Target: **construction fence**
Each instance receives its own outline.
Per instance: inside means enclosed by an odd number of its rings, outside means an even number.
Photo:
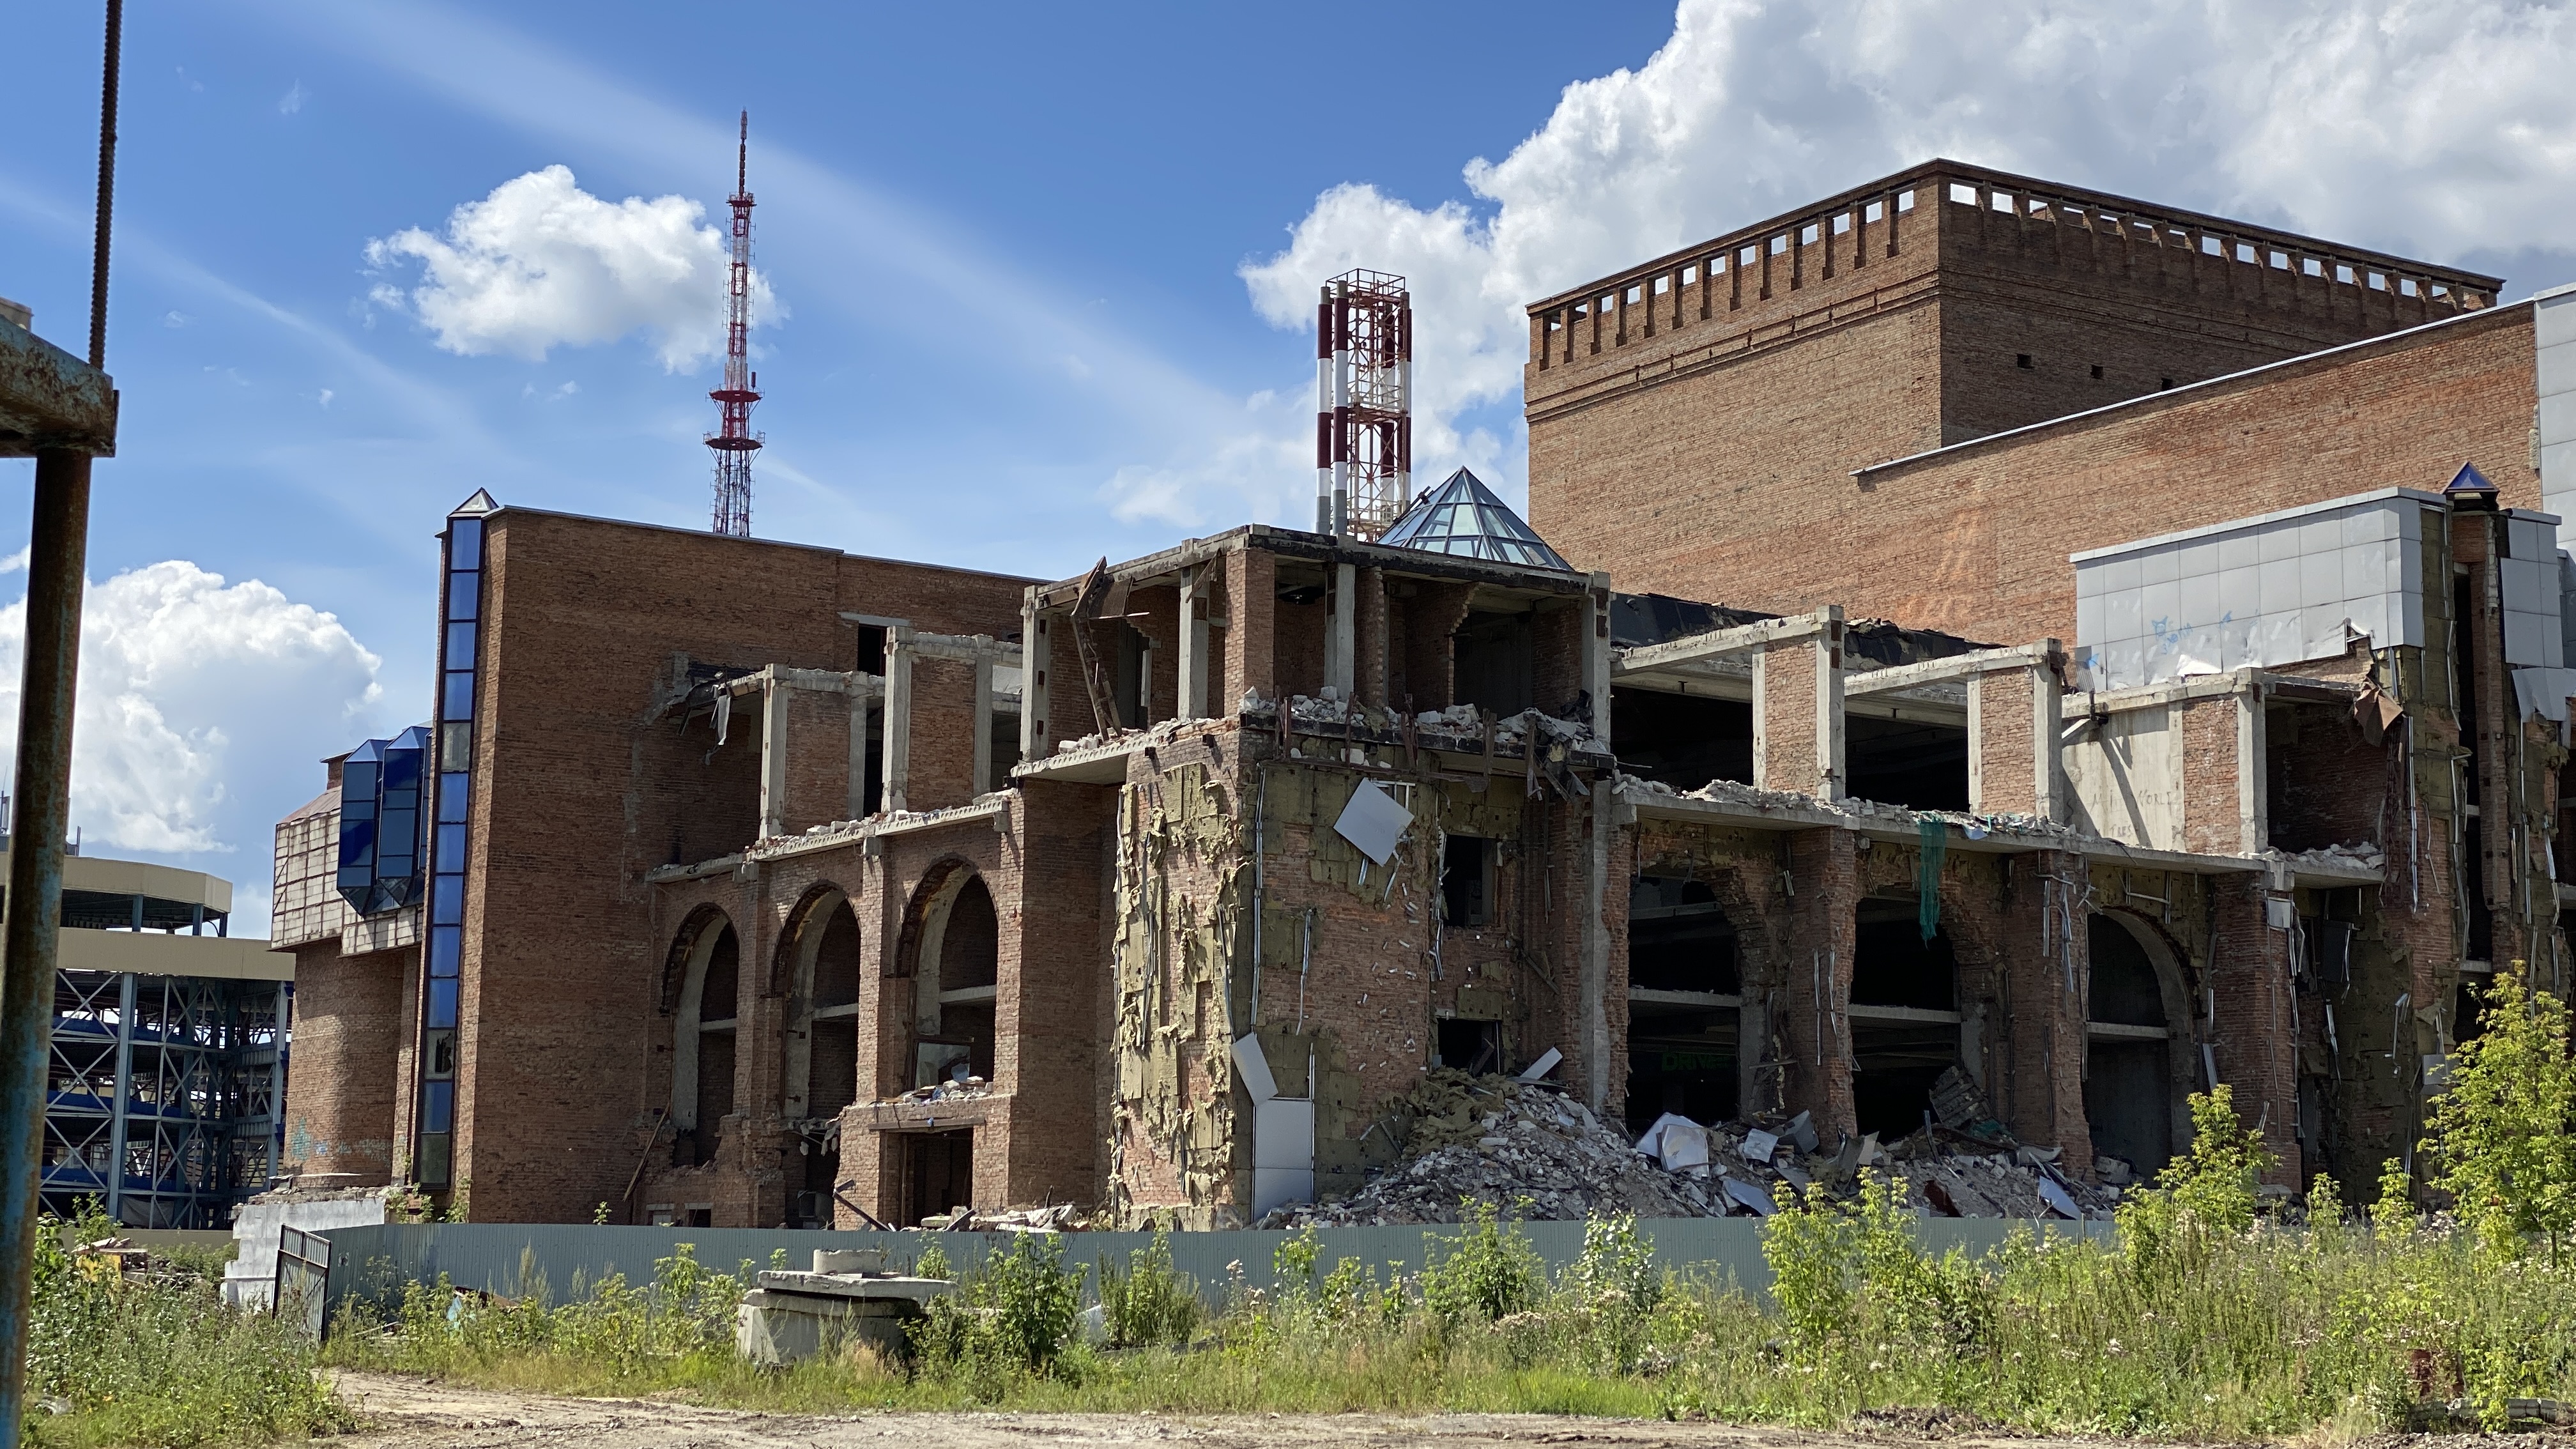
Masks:
[[[335,1318],[348,1304],[390,1301],[406,1282],[436,1282],[515,1299],[536,1292],[562,1302],[614,1273],[637,1285],[653,1278],[656,1262],[688,1248],[700,1264],[724,1271],[770,1267],[779,1252],[788,1268],[806,1268],[815,1249],[881,1248],[896,1267],[908,1267],[936,1242],[956,1272],[969,1271],[991,1252],[1006,1251],[1024,1234],[993,1232],[851,1231],[602,1225],[391,1224],[335,1228],[305,1236],[299,1254],[302,1292],[319,1276],[323,1320]],[[1761,1222],[1752,1218],[1638,1220],[1637,1231],[1662,1267],[1765,1292],[1772,1278],[1761,1254]],[[1293,1234],[1280,1229],[1172,1233],[1167,1240],[1174,1270],[1191,1277],[1210,1304],[1219,1304],[1237,1281],[1252,1289],[1274,1286],[1274,1251]],[[1315,1228],[1320,1274],[1351,1258],[1383,1271],[1417,1273],[1464,1231],[1452,1224]],[[2001,1245],[2017,1229],[2064,1238],[2111,1238],[2109,1222],[1930,1219],[1915,1224],[1919,1241],[1934,1254],[1958,1245],[1974,1256]],[[1078,1265],[1119,1264],[1154,1240],[1144,1232],[1078,1232],[1058,1235],[1067,1265]],[[1553,1273],[1580,1256],[1585,1225],[1577,1220],[1514,1224]]]

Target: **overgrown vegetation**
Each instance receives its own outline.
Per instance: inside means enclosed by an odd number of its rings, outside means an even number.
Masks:
[[[1578,1259],[1551,1275],[1511,1213],[1472,1204],[1462,1226],[1433,1233],[1419,1271],[1326,1257],[1314,1229],[1283,1238],[1264,1287],[1235,1265],[1222,1283],[1199,1284],[1176,1272],[1166,1236],[1092,1276],[1056,1239],[1030,1235],[966,1272],[894,1357],[854,1341],[784,1371],[747,1366],[734,1352],[735,1314],[753,1265],[718,1272],[681,1247],[640,1286],[618,1277],[510,1300],[413,1283],[342,1319],[323,1360],[501,1387],[579,1393],[675,1393],[702,1401],[790,1411],[1001,1404],[1030,1409],[1409,1412],[1441,1409],[1671,1415],[1826,1426],[1875,1406],[1934,1406],[2040,1430],[2232,1438],[2400,1427],[2423,1399],[2457,1400],[2495,1426],[2515,1398],[2576,1398],[2576,1068],[2568,1064],[2568,1013],[2515,971],[2500,975],[2486,1002],[2486,1035],[2463,1047],[2424,1148],[2429,1181],[2457,1213],[2426,1217],[2409,1173],[2391,1161],[2363,1218],[2286,1227],[2261,1215],[2258,1185],[2275,1166],[2222,1087],[2191,1100],[2194,1146],[2122,1206],[2116,1242],[2017,1234],[1992,1254],[1927,1253],[1894,1185],[1870,1178],[1853,1202],[1787,1195],[1762,1230],[1770,1291],[1660,1267],[1633,1221],[1591,1221]],[[38,1268],[33,1385],[61,1411],[35,1420],[39,1444],[197,1444],[322,1433],[347,1417],[312,1374],[314,1355],[274,1318],[225,1314],[206,1268],[127,1279],[76,1263],[51,1239]],[[915,1271],[951,1275],[935,1235]],[[2339,1201],[2321,1178],[2310,1201]]]
[[[251,1442],[335,1431],[350,1426],[349,1417],[313,1372],[314,1350],[277,1317],[233,1313],[220,1302],[222,1259],[212,1254],[163,1257],[145,1274],[121,1274],[112,1258],[78,1258],[64,1245],[108,1238],[116,1227],[93,1211],[67,1225],[47,1219],[38,1235],[33,1277],[28,1366],[27,1439],[43,1447],[136,1444],[171,1446]]]
[[[2275,1166],[2222,1087],[2192,1099],[2194,1146],[2121,1208],[2117,1243],[2020,1233],[1986,1256],[1925,1252],[1895,1185],[1871,1178],[1850,1204],[1815,1191],[1785,1200],[1763,1229],[1771,1291],[1660,1268],[1632,1221],[1592,1221],[1579,1259],[1552,1276],[1511,1215],[1472,1203],[1462,1226],[1433,1236],[1419,1272],[1325,1257],[1311,1228],[1278,1245],[1271,1286],[1255,1287],[1238,1264],[1224,1284],[1194,1284],[1175,1272],[1165,1237],[1090,1281],[1056,1241],[1030,1237],[982,1264],[916,1328],[902,1362],[856,1345],[784,1371],[756,1372],[734,1359],[729,1340],[740,1279],[709,1273],[683,1253],[640,1290],[611,1279],[556,1307],[483,1301],[415,1287],[380,1330],[344,1334],[333,1358],[508,1384],[601,1391],[686,1390],[713,1401],[779,1408],[1004,1404],[1032,1409],[1505,1410],[1685,1415],[1824,1426],[1872,1406],[1938,1406],[2037,1429],[2203,1437],[2270,1436],[2403,1425],[2417,1400],[2462,1398],[2495,1423],[2512,1397],[2576,1397],[2576,1273],[2560,1263],[2576,1198],[2568,1146],[2576,1078],[2566,1066],[2566,1013],[2508,973],[2489,999],[2487,1036],[2463,1050],[2428,1149],[2436,1183],[2461,1203],[2462,1221],[2421,1215],[2409,1176],[2392,1163],[2366,1221],[2287,1228],[2259,1215],[2258,1184]],[[919,1271],[949,1271],[934,1239]],[[2312,1200],[2338,1201],[2322,1179]]]

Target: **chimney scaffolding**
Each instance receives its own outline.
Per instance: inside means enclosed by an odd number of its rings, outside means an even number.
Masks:
[[[1318,317],[1317,532],[1375,540],[1410,506],[1410,431],[1411,312],[1404,277],[1357,268],[1322,285]]]

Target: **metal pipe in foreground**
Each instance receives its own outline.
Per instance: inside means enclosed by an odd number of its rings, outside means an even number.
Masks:
[[[48,1053],[65,841],[69,827],[69,783],[92,459],[85,454],[47,450],[36,460],[12,847],[0,942],[0,1445],[17,1444],[25,1398],[25,1351],[29,1327],[32,1255],[36,1240]]]

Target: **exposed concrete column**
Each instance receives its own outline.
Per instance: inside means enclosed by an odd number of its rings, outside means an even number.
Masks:
[[[1582,634],[1581,649],[1582,687],[1590,698],[1590,727],[1605,749],[1611,745],[1611,659],[1613,653],[1609,622],[1611,576],[1604,571],[1591,574],[1588,602],[1589,621]]]
[[[883,771],[881,805],[886,812],[907,810],[909,771],[913,630],[907,626],[887,629],[881,754]]]
[[[1034,586],[1024,596],[1022,611],[1022,705],[1020,719],[1021,756],[1024,761],[1042,760],[1051,756],[1053,743],[1049,723],[1049,674],[1050,660],[1048,616],[1039,609]]]
[[[1203,563],[1185,568],[1178,594],[1178,656],[1176,668],[1176,716],[1182,719],[1199,719],[1209,717],[1210,626],[1205,609],[1209,577],[1213,564]]]
[[[2219,1081],[2229,1084],[2240,1121],[2261,1128],[2265,1144],[2281,1164],[2267,1181],[2294,1186],[2304,1183],[2305,1173],[2296,1133],[2298,1039],[2294,1025],[2288,932],[2297,928],[2293,877],[2287,869],[2269,868],[2263,873],[2212,878],[2207,885],[2214,899],[2214,957],[2206,980],[2215,1017],[2208,1024],[2211,1061]],[[2403,1021],[2365,1021],[2353,1013],[2341,1027],[2381,1050],[2364,1052],[2364,1060],[2397,1080],[2406,1094],[2417,1093],[2420,1045],[2412,1012]],[[2418,1009],[2431,1003],[2410,1001]]]
[[[765,838],[786,834],[788,723],[790,691],[774,665],[766,667],[759,676],[762,692],[762,756],[758,837]]]
[[[1608,1016],[1609,928],[1603,917],[1608,899],[1609,860],[1614,830],[1611,780],[1599,776],[1593,784],[1583,850],[1583,906],[1578,943],[1578,1004],[1584,1099],[1597,1112],[1605,1106],[1610,1082],[1611,1040]]]
[[[1384,571],[1376,566],[1355,569],[1354,628],[1357,644],[1354,683],[1359,701],[1373,706],[1388,707],[1387,689],[1390,605]]]
[[[1856,1129],[1849,1013],[1859,891],[1855,836],[1845,830],[1826,828],[1799,832],[1789,837],[1787,868],[1790,925],[1779,1024],[1783,1050],[1783,1097],[1788,1111],[1808,1111],[1823,1142],[1829,1146]]]
[[[2081,854],[2046,852],[2014,858],[1999,931],[1994,1000],[1983,1032],[1989,1043],[1985,1083],[1990,1103],[2020,1142],[2063,1148],[2062,1165],[2070,1174],[2090,1181],[2093,1155],[2083,1096],[2089,975],[2089,920],[2084,907],[2088,866]]]
[[[1325,656],[1325,684],[1346,701],[1352,699],[1356,664],[1356,568],[1347,562],[1333,565],[1328,608]]]
[[[972,661],[973,687],[973,734],[972,779],[969,792],[970,797],[982,795],[992,789],[993,658],[988,654],[980,654]]]

